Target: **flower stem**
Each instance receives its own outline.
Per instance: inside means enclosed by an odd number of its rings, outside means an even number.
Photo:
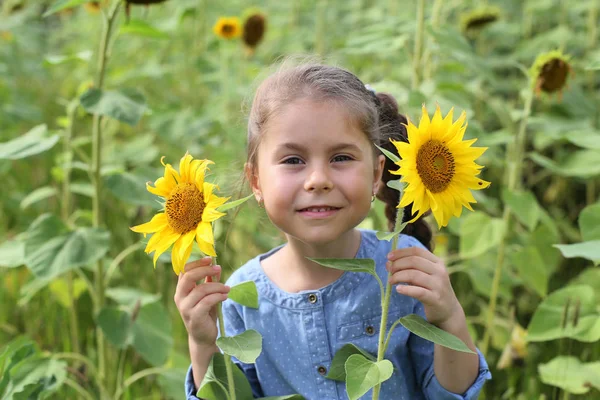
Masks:
[[[424,32],[424,16],[425,0],[418,0],[417,7],[417,23],[414,48],[413,59],[412,88],[414,90],[418,88],[421,82],[420,70],[421,66],[421,55],[423,46]]]
[[[233,371],[232,367],[231,356],[224,352],[224,356],[227,378],[228,385],[229,391],[229,400],[236,400],[235,384],[233,376]],[[219,303],[217,308],[218,312],[217,318],[218,318],[220,336],[225,338],[226,334],[225,331],[223,315],[222,310],[222,303],[223,302]],[[216,257],[213,257],[213,265],[216,265]]]
[[[101,160],[102,138],[102,119],[100,115],[94,113],[92,132],[92,171],[94,190],[92,205],[93,219],[93,227],[97,228],[100,226],[101,216],[100,202],[101,194]],[[117,0],[113,4],[107,14],[102,10],[103,20],[103,24],[98,55],[98,60],[97,73],[95,85],[96,89],[102,90],[104,86],[104,82],[108,57],[108,46],[112,31],[118,11],[122,3],[122,0]],[[96,274],[95,278],[97,303],[94,311],[96,315],[100,311],[104,304],[105,287],[103,265],[102,260],[99,260],[96,265]],[[100,385],[104,383],[105,375],[105,358],[104,337],[101,328],[96,326],[99,381]]]
[[[507,185],[509,192],[519,188],[521,184],[521,168],[524,156],[524,149],[526,141],[526,130],[528,121],[531,111],[533,100],[533,86],[529,85],[525,97],[524,111],[520,126],[514,142],[507,151],[508,180]],[[484,355],[487,352],[492,331],[494,327],[494,319],[497,302],[498,292],[504,263],[508,226],[510,222],[511,211],[509,207],[505,205],[503,213],[503,223],[504,231],[498,247],[497,259],[490,296],[490,301],[488,308],[486,327],[481,350]]]
[[[382,301],[382,314],[379,332],[378,349],[377,361],[383,361],[389,338],[386,341],[386,333],[387,321],[392,285],[389,281],[390,275],[388,271],[388,279],[386,279],[386,286],[384,299]],[[401,225],[404,214],[404,208],[398,208],[395,221],[394,232],[398,230]],[[381,382],[373,388],[373,400],[377,400],[379,397]],[[392,250],[396,249],[398,243],[399,233],[392,238]]]

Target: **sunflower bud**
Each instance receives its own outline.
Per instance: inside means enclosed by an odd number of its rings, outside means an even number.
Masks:
[[[547,53],[541,54],[537,57],[530,71],[537,96],[542,92],[550,94],[556,92],[561,95],[562,91],[565,86],[571,67],[569,63],[569,58],[564,55],[558,49]]]
[[[479,8],[471,11],[461,17],[461,25],[462,31],[467,37],[475,37],[482,29],[496,21],[500,18],[501,13],[499,8],[487,6],[487,7]]]
[[[241,25],[238,17],[220,17],[213,27],[213,32],[219,37],[225,39],[233,39],[239,37],[241,34]]]
[[[255,49],[262,39],[264,35],[266,28],[266,19],[264,15],[256,13],[256,14],[251,15],[245,20],[243,28],[243,40],[246,46],[251,49]]]

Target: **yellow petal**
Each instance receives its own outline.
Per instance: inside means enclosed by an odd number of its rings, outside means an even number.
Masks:
[[[186,234],[182,235],[181,239],[178,240],[182,243],[180,243],[180,250],[178,254],[178,256],[182,259],[183,263],[187,262],[187,258],[185,256],[185,252],[186,254],[187,250],[192,248],[192,246],[196,233],[193,229],[192,231],[186,233]]]
[[[155,244],[154,249],[155,252],[153,257],[154,267],[156,267],[156,262],[160,255],[166,251],[181,235],[177,232],[173,231],[170,227],[167,227],[160,236],[157,243]]]
[[[213,245],[205,242],[198,237],[198,235],[196,235],[196,237],[197,243],[200,249],[205,255],[212,256],[216,256],[216,253]]]
[[[212,227],[211,223],[202,221],[198,226],[196,230],[196,236],[201,240],[210,244],[214,244],[214,239]]]
[[[190,182],[189,178],[190,176],[190,164],[193,158],[187,151],[186,154],[181,158],[179,166],[179,171],[181,178],[181,182]]]
[[[181,236],[174,244],[172,252],[171,257],[173,268],[176,274],[178,274],[184,269],[185,263],[189,257],[188,248],[191,253],[192,243],[196,232],[192,231]],[[188,253],[188,257],[185,257],[186,253]]]
[[[139,233],[144,233],[144,234],[157,232],[165,228],[168,224],[167,217],[165,213],[157,213],[149,222],[129,228],[133,231]]]
[[[157,179],[155,183],[154,182],[154,187],[150,186],[150,183],[147,183],[146,186],[147,191],[154,194],[165,198],[169,196],[172,190],[175,186],[170,187],[170,186],[162,176],[161,178]]]
[[[218,219],[222,217],[227,214],[218,211],[214,209],[210,209],[208,207],[204,209],[202,217],[202,221],[209,222],[213,222]]]
[[[420,119],[418,130],[423,133],[429,133],[429,130],[431,122],[426,109],[425,105],[423,103],[422,108],[422,112],[421,121]],[[430,135],[426,135],[428,140],[429,138],[430,140]]]

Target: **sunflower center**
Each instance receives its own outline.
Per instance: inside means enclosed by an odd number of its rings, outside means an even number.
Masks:
[[[438,140],[431,140],[422,145],[418,152],[416,161],[417,167],[417,171],[423,182],[424,186],[433,193],[439,193],[446,189],[452,180],[455,173],[455,163],[453,155],[445,144]]]
[[[229,24],[224,24],[222,27],[222,33],[225,34],[229,34],[233,33],[234,29],[235,29],[233,25]]]
[[[170,227],[177,232],[183,234],[195,229],[202,219],[202,215],[205,205],[203,195],[198,189],[195,184],[189,183],[180,183],[171,193],[166,202],[165,208],[168,222]]]

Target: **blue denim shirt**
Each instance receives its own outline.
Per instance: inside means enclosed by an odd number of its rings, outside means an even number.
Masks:
[[[228,336],[234,336],[248,329],[256,329],[263,337],[263,349],[255,364],[246,364],[232,358],[249,379],[255,397],[284,395],[298,393],[310,400],[329,400],[348,399],[344,383],[325,378],[335,354],[345,344],[352,343],[376,356],[381,315],[379,286],[374,277],[366,273],[347,272],[334,282],[320,289],[291,293],[283,291],[266,276],[259,262],[279,250],[281,246],[252,259],[234,273],[226,283],[231,285],[248,280],[255,281],[259,295],[259,309],[254,309],[242,306],[228,299],[223,304],[225,329]],[[385,356],[395,367],[392,377],[381,385],[380,399],[384,400],[393,399],[415,400],[476,399],[485,381],[491,377],[486,361],[479,351],[479,373],[473,384],[465,393],[455,394],[444,389],[435,377],[433,364],[434,344],[411,333],[399,324],[394,330]],[[391,249],[391,241],[378,240],[373,230],[361,230],[361,242],[356,258],[371,258],[375,260],[377,272],[383,282],[387,282],[386,258]],[[412,313],[425,317],[422,302],[392,291],[388,316],[388,328],[399,318]],[[187,399],[197,399],[190,366],[185,385]],[[401,235],[397,248],[424,246],[413,237]],[[371,390],[361,398],[370,399],[373,395]]]

